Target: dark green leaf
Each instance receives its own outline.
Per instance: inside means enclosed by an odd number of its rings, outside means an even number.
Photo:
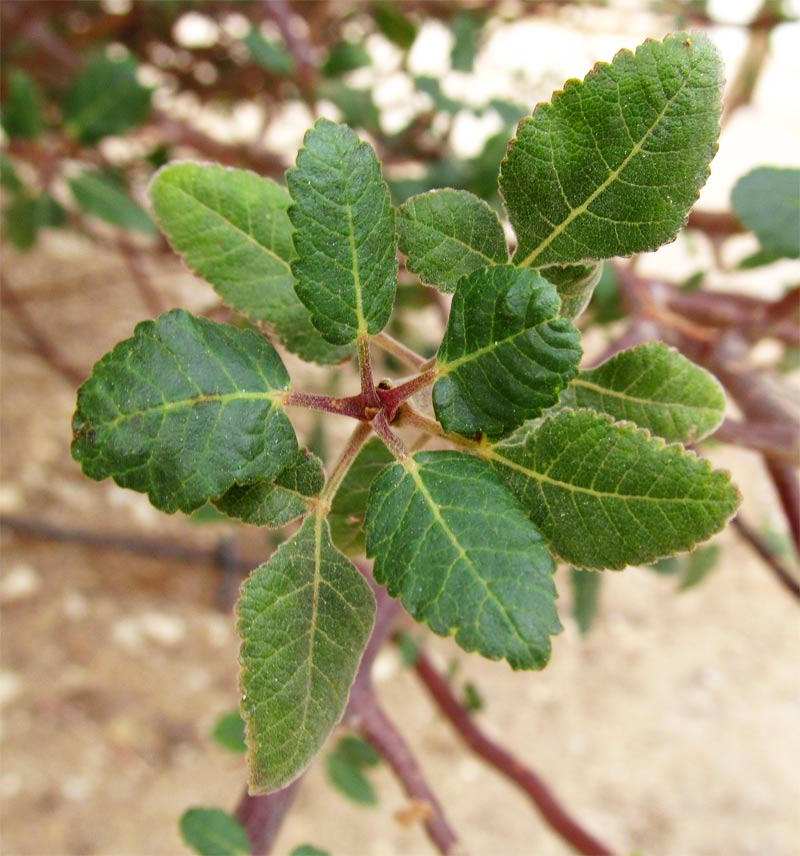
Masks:
[[[327,77],[336,77],[371,64],[371,56],[363,43],[344,41],[334,46],[322,67],[322,73]]]
[[[350,736],[342,739],[326,759],[326,765],[329,777],[338,790],[351,800],[362,805],[373,806],[378,804],[378,798],[373,786],[364,774],[365,769],[376,766],[380,760],[380,756],[372,746],[359,738]]]
[[[607,324],[626,316],[620,300],[620,293],[618,277],[614,266],[610,264],[602,265],[602,272],[599,280],[595,288],[592,305],[594,321],[600,324]]]
[[[374,577],[399,599],[414,618],[427,623],[439,635],[455,635],[456,642],[467,651],[477,651],[489,659],[506,659],[513,668],[539,669],[545,665],[550,655],[550,635],[560,631],[552,575],[554,566],[542,536],[484,461],[453,451],[423,452],[387,468],[377,477],[370,492],[366,523],[368,556],[375,556]]]
[[[294,252],[292,237],[293,228],[287,213],[291,200],[287,191],[273,181],[248,171],[229,169],[218,166],[185,162],[171,164],[158,172],[152,182],[150,192],[159,223],[174,248],[185,257],[189,266],[212,285],[227,302],[253,319],[266,321],[274,327],[284,345],[304,359],[324,363],[339,362],[351,353],[349,349],[331,348],[313,327],[309,314],[296,295],[290,265]]]
[[[242,667],[243,712],[247,725],[251,793],[267,793],[289,784],[306,768],[343,714],[355,674],[373,626],[375,607],[374,595],[361,573],[332,545],[327,521],[315,516],[307,518],[297,533],[277,550],[269,562],[255,570],[243,587],[238,608]]]
[[[16,171],[13,162],[8,158],[4,154],[0,153],[0,186],[10,191],[17,192],[22,190],[24,186]]]
[[[150,235],[158,234],[153,221],[144,209],[136,203],[119,183],[97,171],[86,171],[69,178],[70,190],[81,208],[86,212],[116,226]]]
[[[456,71],[467,72],[472,72],[478,45],[478,39],[485,21],[476,15],[466,12],[457,14],[450,23],[450,28],[455,40],[451,52],[451,68]]]
[[[347,127],[321,118],[306,135],[297,159],[297,166],[287,173],[287,182],[294,203],[288,213],[295,228],[294,241],[298,258],[292,264],[298,296],[311,313],[313,324],[331,344],[345,345],[360,337],[380,332],[388,321],[395,295],[397,268],[394,211],[374,150]]]
[[[508,251],[502,226],[494,211],[483,201],[467,191],[446,189],[433,191],[410,198],[400,208],[398,214],[399,249],[407,256],[407,270],[419,274],[423,282],[439,287],[443,291],[452,293],[461,277],[479,268],[508,261]]]
[[[344,553],[349,556],[363,555],[365,548],[364,521],[366,514],[368,493],[371,485],[378,473],[394,459],[382,441],[376,438],[365,445],[355,459],[335,495],[328,518],[334,543]]]
[[[598,608],[602,577],[598,572],[570,568],[570,579],[573,595],[573,613],[579,630],[582,636],[588,634],[594,622]]]
[[[712,375],[686,358],[676,350],[658,342],[649,342],[618,353],[597,367],[580,372],[561,397],[561,403],[567,406],[586,407],[609,415],[618,420],[629,420],[670,442],[695,442],[714,432],[724,418],[726,404],[724,391]]]
[[[236,485],[215,501],[216,507],[227,515],[258,526],[279,527],[309,512],[308,498],[317,495],[324,485],[324,474],[321,461],[307,450],[301,449],[294,460],[271,479],[258,481],[245,485]]]
[[[535,272],[505,265],[476,270],[460,281],[453,301],[446,333],[437,356],[438,376],[433,389],[433,404],[437,417],[446,431],[470,436],[477,433],[498,436],[539,415],[558,400],[559,393],[576,374],[581,356],[580,334],[571,322],[558,316],[560,302],[554,287]]]
[[[586,308],[602,275],[603,262],[584,265],[570,265],[546,267],[539,272],[555,285],[561,300],[561,306],[560,315],[571,320],[578,318]]]
[[[63,224],[65,217],[65,212],[56,200],[48,194],[43,194],[34,197],[23,192],[4,209],[5,236],[19,249],[26,250],[33,246],[41,228],[50,227],[57,227]]]
[[[244,829],[233,816],[219,808],[193,808],[186,811],[180,819],[180,830],[184,841],[198,856],[247,856],[252,852],[250,839]]]
[[[218,744],[232,752],[241,753],[246,752],[245,731],[245,724],[238,710],[234,710],[222,716],[216,721],[212,733],[212,737]]]
[[[547,104],[538,106],[532,117],[522,119],[501,170],[500,187],[519,242],[514,261],[525,266],[587,262],[654,249],[675,238],[708,175],[709,164],[717,148],[723,68],[713,43],[702,33],[677,33],[660,42],[647,41],[633,54],[627,50],[617,54],[612,64],[600,64],[582,81],[571,81]]]
[[[731,196],[731,202],[737,218],[758,237],[763,251],[772,259],[779,257],[800,258],[800,169],[765,167],[760,167],[743,176],[734,187]]]
[[[417,642],[411,634],[406,632],[402,632],[397,635],[396,640],[403,664],[407,667],[411,668],[416,664],[420,651],[420,647]]]
[[[137,66],[133,59],[114,60],[99,54],[78,74],[67,93],[63,107],[65,126],[82,144],[92,145],[104,137],[124,132],[145,120],[149,112],[152,91],[139,83],[136,76]]]
[[[294,73],[295,67],[294,58],[284,45],[278,42],[267,39],[258,28],[253,27],[243,40],[253,61],[270,73],[281,76],[288,76]]]
[[[391,41],[401,48],[407,50],[414,43],[417,33],[416,25],[406,16],[401,12],[395,4],[381,1],[374,4],[374,14],[376,23],[380,31]]]
[[[23,138],[34,139],[40,136],[44,127],[40,97],[37,86],[30,76],[21,70],[16,69],[11,73],[8,85],[8,93],[2,108],[0,116],[0,122],[7,136],[12,139]]]
[[[721,529],[739,506],[740,497],[727,472],[712,470],[708,463],[677,445],[669,445],[628,423],[614,423],[609,417],[587,410],[565,410],[539,423],[523,426],[517,433],[484,453],[548,539],[554,553],[580,568],[621,569],[630,564],[647,564],[655,559],[690,549]]]
[[[295,432],[280,405],[282,392],[288,388],[289,379],[282,362],[269,342],[260,335],[174,310],[157,319],[137,325],[133,337],[121,342],[95,365],[91,376],[79,389],[77,410],[74,416],[72,454],[89,477],[99,480],[111,476],[121,486],[147,493],[154,506],[169,512],[188,512],[221,495],[233,485],[274,477],[297,455]]]

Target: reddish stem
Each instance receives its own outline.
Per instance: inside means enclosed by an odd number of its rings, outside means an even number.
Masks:
[[[379,389],[377,393],[387,414],[387,419],[391,422],[401,404],[418,392],[434,382],[438,374],[438,368],[431,368],[395,387],[387,389]]]
[[[362,421],[367,419],[365,412],[365,404],[363,392],[351,397],[339,398],[291,390],[283,397],[283,404],[287,406],[298,406],[329,413],[348,416]]]
[[[235,817],[245,829],[251,841],[253,856],[265,856],[271,851],[287,813],[295,799],[302,777],[279,791],[266,795],[250,795],[246,786],[235,812]]]
[[[498,771],[525,792],[551,828],[576,850],[586,856],[611,856],[612,850],[598,840],[581,826],[565,809],[538,775],[514,757],[510,753],[484,734],[453,694],[448,684],[424,654],[420,652],[415,663],[416,671],[437,705],[470,748]]]

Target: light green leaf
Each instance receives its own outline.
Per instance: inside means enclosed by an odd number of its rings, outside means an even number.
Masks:
[[[292,264],[298,296],[311,313],[314,324],[328,342],[341,345],[353,342],[357,337],[380,332],[388,321],[395,295],[397,268],[394,214],[388,188],[381,176],[380,165],[373,149],[347,127],[321,118],[306,135],[297,159],[297,166],[287,173],[287,182],[294,204],[288,212],[295,229],[294,241],[298,258]]]
[[[239,629],[242,637],[241,662],[242,709],[247,726],[251,793],[268,793],[289,784],[306,768],[343,714],[354,677],[374,622],[375,602],[371,589],[357,569],[332,545],[327,521],[317,516],[307,518],[298,532],[245,582],[239,604]]]
[[[467,651],[477,651],[489,659],[506,659],[514,669],[541,669],[550,657],[550,635],[561,630],[555,607],[556,594],[552,578],[554,566],[543,537],[485,462],[456,451],[422,452],[381,472],[370,491],[366,523],[368,556],[375,557],[374,576],[419,621],[425,621],[438,635],[455,635],[456,642]]]
[[[245,725],[238,710],[234,710],[218,718],[212,731],[212,738],[220,745],[230,751],[242,754],[246,752],[245,733]]]
[[[290,263],[294,255],[292,236],[293,228],[286,212],[292,200],[287,191],[273,181],[244,170],[236,170],[213,165],[179,162],[161,169],[151,182],[150,193],[159,223],[175,250],[183,255],[191,269],[211,283],[220,295],[235,308],[254,319],[266,321],[274,327],[284,345],[304,359],[324,363],[339,362],[350,354],[350,349],[330,347],[312,326],[310,316],[295,293]]]
[[[41,101],[37,86],[31,77],[20,69],[14,69],[10,75],[7,95],[0,114],[0,123],[7,136],[11,139],[20,138],[34,139],[40,137],[44,127]]]
[[[487,203],[467,191],[446,189],[436,190],[410,198],[400,208],[398,214],[399,247],[407,257],[406,265],[409,271],[419,274],[423,282],[439,287],[443,292],[452,292],[461,277],[487,265],[502,264],[508,261],[508,251],[502,226],[496,214]]]
[[[554,286],[533,271],[498,265],[477,270],[461,280],[453,300],[446,333],[437,355],[438,378],[433,389],[433,404],[437,417],[446,431],[470,436],[479,432],[498,437],[539,414],[558,400],[559,393],[576,374],[581,356],[580,333],[569,320],[558,317],[560,302]]]
[[[378,798],[374,787],[363,771],[379,764],[381,756],[370,744],[355,736],[348,736],[339,741],[336,747],[326,758],[326,766],[330,780],[339,791],[348,798],[361,805],[373,806],[378,804]]]
[[[676,350],[660,342],[649,342],[618,353],[595,368],[582,371],[562,394],[560,403],[569,407],[586,407],[607,414],[618,420],[629,420],[670,442],[695,442],[714,432],[724,418],[726,404],[724,391],[712,375],[686,358]]]
[[[200,856],[249,856],[252,851],[252,846],[246,831],[233,816],[219,808],[193,808],[186,811],[180,819],[181,834],[186,844]]]
[[[115,180],[96,171],[86,171],[69,178],[69,187],[79,206],[86,212],[116,226],[149,235],[157,234],[156,226],[150,216],[130,196],[125,188]]]
[[[757,236],[762,246],[762,250],[771,260],[779,257],[800,258],[800,169],[765,167],[760,167],[751,171],[741,178],[733,188],[731,199],[734,212],[739,220]]]
[[[587,410],[565,410],[536,424],[523,426],[515,435],[483,452],[493,463],[496,470],[548,539],[555,554],[578,567],[592,569],[621,569],[628,565],[649,563],[661,557],[688,550],[720,530],[738,507],[741,498],[728,473],[712,470],[709,464],[676,444],[671,446],[628,423],[614,423],[609,417]]]
[[[40,228],[57,227],[63,224],[65,217],[64,208],[49,194],[31,196],[24,192],[14,199],[3,211],[5,235],[20,251],[29,249],[35,244]]]
[[[290,856],[330,856],[329,852],[317,848],[311,845],[306,844],[300,845],[291,851]]]
[[[570,579],[573,595],[573,614],[581,635],[587,635],[593,625],[597,613],[599,602],[599,596],[603,577],[598,572],[570,568]]]
[[[145,120],[149,113],[152,90],[141,85],[136,78],[137,64],[132,58],[116,60],[98,54],[75,78],[66,96],[63,109],[66,128],[84,145],[93,145],[104,137],[124,132]]]
[[[385,466],[393,461],[393,457],[381,440],[374,438],[363,447],[351,465],[334,498],[328,518],[334,543],[347,556],[363,555],[365,548],[364,520],[366,515],[368,494],[371,484],[377,475]]]
[[[578,318],[587,307],[602,276],[603,268],[603,262],[584,265],[549,266],[539,271],[548,281],[554,284],[561,299],[561,306],[560,315],[571,320]]]
[[[287,76],[293,74],[295,70],[295,62],[292,55],[282,43],[267,39],[258,28],[253,27],[243,40],[253,61],[270,73],[281,76]]]
[[[646,41],[634,54],[626,50],[618,53],[611,64],[598,64],[583,81],[571,81],[546,104],[537,106],[533,116],[522,120],[501,170],[500,187],[519,242],[513,261],[525,266],[586,262],[655,249],[676,236],[707,177],[711,160],[717,149],[723,68],[713,43],[702,33],[677,33],[660,42]]]
[[[235,485],[275,477],[298,453],[294,429],[280,406],[281,392],[289,387],[289,379],[282,362],[268,340],[257,334],[174,310],[155,320],[138,324],[133,337],[120,343],[96,364],[89,379],[79,388],[77,410],[74,416],[72,454],[89,477],[99,480],[112,476],[119,485],[147,493],[152,504],[165,511],[192,511]]]
[[[454,16],[450,23],[450,28],[455,40],[451,52],[451,68],[455,71],[472,72],[475,58],[477,53],[480,34],[486,20],[481,16],[467,12],[463,12]]]
[[[325,478],[320,459],[305,449],[301,449],[294,460],[271,479],[258,481],[245,485],[235,485],[214,502],[215,506],[227,515],[258,526],[279,527],[310,511],[308,499],[319,493],[323,486]]]
[[[686,561],[686,569],[679,585],[679,591],[685,591],[695,587],[705,580],[712,571],[717,567],[721,551],[719,545],[711,544],[699,548],[691,553]]]

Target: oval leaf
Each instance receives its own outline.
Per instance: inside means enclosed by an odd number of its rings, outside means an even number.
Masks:
[[[131,197],[123,185],[97,171],[86,171],[69,178],[69,187],[76,201],[83,211],[116,226],[149,235],[157,234],[156,226],[148,214]]]
[[[181,834],[186,844],[200,856],[248,856],[252,851],[252,845],[246,831],[233,816],[219,808],[191,808],[183,814],[180,821]]]
[[[428,624],[439,635],[455,634],[456,642],[467,651],[477,651],[492,660],[505,658],[514,669],[542,669],[550,657],[550,635],[561,630],[555,607],[556,593],[552,578],[554,566],[541,534],[485,462],[455,451],[423,452],[385,469],[376,479],[370,492],[366,523],[368,556],[375,556],[374,577],[379,583],[386,584],[390,595],[398,597],[413,617]]]
[[[289,784],[307,767],[341,717],[374,621],[375,603],[371,589],[359,571],[332,545],[327,521],[316,516],[307,518],[298,532],[245,582],[238,607],[242,670],[241,675],[242,709],[247,728],[251,793],[268,793]]]
[[[488,204],[469,192],[462,190],[442,189],[411,197],[398,210],[398,232],[400,249],[407,256],[406,265],[408,270],[419,275],[423,282],[436,286],[443,292],[453,292],[460,277],[487,265],[502,264],[508,261],[508,250],[502,226],[496,214]]]
[[[758,237],[764,252],[775,258],[800,258],[800,169],[761,167],[749,172],[736,183],[731,194],[731,201],[734,212],[739,220]]]
[[[236,309],[254,319],[265,321],[274,327],[283,344],[303,359],[323,363],[337,363],[351,354],[349,349],[333,348],[323,340],[311,323],[310,315],[296,295],[290,263],[294,255],[292,236],[293,229],[287,213],[291,200],[287,191],[273,181],[248,171],[226,168],[214,165],[181,162],[162,167],[151,183],[150,194],[159,223],[174,249],[184,256],[190,268],[209,282],[222,297]]]
[[[707,371],[693,363],[677,351],[660,342],[649,342],[618,353],[597,367],[581,372],[561,397],[561,403],[570,406],[586,407],[609,415],[618,420],[629,420],[670,442],[695,442],[714,432],[724,418],[726,402],[724,392],[715,378]]]
[[[722,63],[712,42],[702,34],[677,33],[660,42],[647,41],[634,53],[622,50],[610,64],[598,64],[583,81],[571,81],[546,104],[538,106],[532,116],[522,120],[501,169],[500,187],[519,242],[513,261],[526,266],[584,262],[655,249],[676,236],[708,175],[710,162],[717,149],[723,73]]]
[[[121,342],[95,365],[91,377],[79,388],[77,410],[74,416],[72,454],[89,477],[100,480],[110,476],[121,486],[147,493],[152,504],[166,512],[191,511],[218,497],[234,484],[274,477],[297,455],[297,442],[292,425],[279,405],[281,391],[288,389],[289,378],[279,357],[268,341],[258,334],[195,317],[181,310],[174,310],[155,320],[138,324],[133,337]]]
[[[298,296],[311,313],[314,324],[328,342],[341,345],[353,342],[357,337],[380,332],[388,321],[395,295],[397,267],[394,211],[375,151],[346,126],[320,119],[304,137],[304,146],[298,154],[296,167],[287,173],[287,182],[294,204],[288,213],[296,229],[294,240],[298,258],[292,264]]]
[[[569,320],[559,317],[560,301],[554,286],[534,272],[504,265],[478,270],[461,280],[453,300],[448,326],[437,356],[438,377],[433,389],[433,404],[437,417],[446,431],[469,436],[481,432],[494,437],[508,432],[555,403],[560,392],[577,372],[581,356],[580,333]]]
[[[722,529],[739,505],[740,497],[727,472],[712,470],[708,463],[677,445],[671,446],[628,423],[614,423],[610,418],[587,410],[566,410],[536,425],[526,426],[505,441],[483,452],[547,538],[555,554],[578,567],[593,569],[621,569],[630,564],[647,564],[661,557],[688,550]]]

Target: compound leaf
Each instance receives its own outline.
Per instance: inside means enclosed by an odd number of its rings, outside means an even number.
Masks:
[[[124,132],[143,121],[149,114],[152,90],[141,85],[137,79],[137,63],[129,57],[118,60],[99,54],[78,74],[67,93],[63,107],[65,125],[77,140],[84,145],[92,145],[107,136]]]
[[[475,271],[461,280],[453,300],[448,326],[437,356],[438,377],[433,388],[433,403],[436,415],[445,430],[469,436],[479,432],[498,437],[539,414],[558,400],[559,393],[577,373],[581,352],[579,332],[569,320],[558,317],[560,302],[555,287],[535,272],[505,264]]]
[[[375,151],[347,127],[321,118],[306,135],[297,159],[297,166],[287,173],[287,183],[294,203],[288,212],[296,231],[293,237],[298,258],[292,264],[298,296],[311,313],[314,324],[328,342],[338,345],[354,342],[357,337],[380,332],[388,321],[395,295],[397,267],[394,211]]]
[[[406,263],[408,270],[419,275],[423,282],[436,286],[445,292],[453,292],[460,277],[487,265],[502,264],[508,261],[508,250],[502,226],[496,214],[488,204],[476,196],[464,190],[442,189],[411,197],[398,210],[398,232],[400,249],[407,257]]]
[[[218,808],[198,808],[186,810],[180,820],[181,834],[186,844],[200,856],[248,856],[252,851],[252,844],[246,831],[233,816]]]
[[[348,349],[332,347],[323,340],[311,323],[310,315],[296,295],[290,263],[294,255],[292,236],[293,229],[287,213],[291,200],[287,191],[273,181],[250,172],[206,164],[185,162],[171,164],[158,171],[151,184],[150,193],[159,223],[175,250],[184,256],[190,268],[212,284],[219,294],[235,308],[252,318],[270,323],[286,347],[304,359],[322,363],[338,363],[351,353]]]
[[[455,634],[456,642],[467,651],[477,651],[489,659],[506,659],[514,669],[540,669],[550,657],[550,635],[561,630],[555,607],[556,594],[552,578],[554,566],[542,536],[485,461],[453,451],[422,452],[381,472],[370,491],[366,522],[368,556],[375,556],[374,576],[419,621],[424,621],[439,635]]]
[[[772,259],[783,257],[800,258],[800,169],[760,167],[751,171],[741,178],[734,187],[731,196],[732,207],[738,219],[757,236],[762,246],[762,251]]]
[[[192,511],[235,485],[276,476],[297,454],[295,431],[280,406],[281,392],[288,388],[289,377],[277,353],[265,338],[255,333],[195,317],[181,310],[174,310],[155,320],[138,324],[133,337],[118,344],[96,364],[89,379],[80,387],[73,427],[72,454],[89,477],[98,480],[111,476],[121,486],[147,493],[152,504],[165,511]]]
[[[270,480],[261,480],[245,485],[235,485],[214,502],[215,507],[227,515],[258,526],[279,527],[308,512],[309,508],[308,499],[318,494],[324,484],[325,477],[320,459],[305,449],[301,449],[294,460]]]
[[[591,261],[655,249],[676,236],[707,177],[710,162],[717,149],[723,68],[713,43],[703,34],[677,33],[660,42],[647,41],[633,53],[622,50],[610,64],[598,64],[583,81],[571,81],[546,104],[538,106],[533,115],[522,120],[501,169],[500,187],[519,242],[513,261],[526,267]]]
[[[366,514],[369,489],[376,476],[385,466],[393,461],[393,457],[381,440],[374,438],[363,447],[351,465],[334,498],[328,518],[334,543],[345,555],[352,556],[363,555],[365,547],[364,521]]]
[[[115,180],[96,171],[86,171],[69,178],[69,187],[76,201],[83,211],[116,226],[149,235],[158,234],[155,224],[147,212],[132,199],[124,187]]]
[[[565,410],[538,423],[524,426],[512,437],[483,452],[547,538],[555,554],[578,567],[592,569],[616,569],[653,562],[657,558],[688,550],[721,529],[739,506],[740,497],[727,472],[712,470],[708,463],[679,446],[670,445],[629,423],[615,423],[608,417],[589,410]]]
[[[714,432],[724,418],[725,408],[725,394],[717,381],[709,372],[693,363],[677,351],[660,342],[649,342],[618,353],[595,368],[582,371],[561,396],[561,403],[567,406],[584,407],[608,414],[617,420],[629,420],[670,442],[695,442]]]
[[[296,534],[279,548],[270,561],[256,569],[244,585],[238,607],[242,665],[241,686],[243,694],[242,709],[247,726],[251,793],[265,793],[281,788],[295,779],[308,765],[342,715],[356,671],[373,626],[376,601],[369,586],[357,569],[332,545],[327,521],[318,516],[308,517]]]

